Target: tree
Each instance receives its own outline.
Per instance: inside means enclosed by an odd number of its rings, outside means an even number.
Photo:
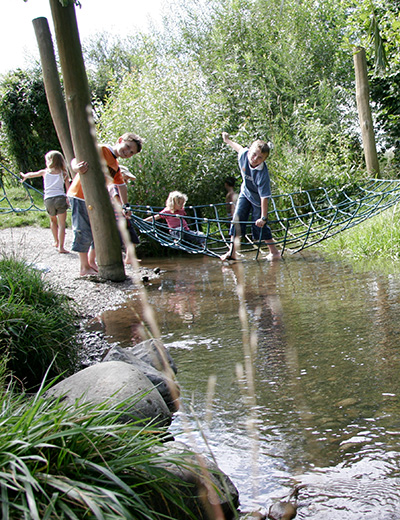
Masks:
[[[53,18],[65,89],[68,115],[74,149],[78,161],[87,161],[89,165],[88,172],[81,176],[81,180],[95,244],[100,276],[113,281],[121,281],[125,279],[125,274],[122,259],[120,240],[116,224],[116,220],[106,186],[104,176],[109,173],[104,171],[94,133],[94,127],[91,113],[90,94],[82,54],[73,2],[63,0],[67,4],[64,8],[58,0],[50,0],[50,4]]]
[[[374,112],[380,136],[380,143],[382,147],[389,147],[398,143],[400,128],[400,103],[398,94],[400,85],[400,2],[396,0],[363,0],[352,6],[347,26],[350,42],[365,47],[369,68],[371,98],[375,105]]]
[[[0,117],[5,137],[2,148],[6,149],[9,159],[15,161],[15,166],[21,171],[34,171],[44,167],[44,156],[50,149],[59,149],[60,145],[53,124],[48,107],[41,71],[36,68],[24,71],[19,69],[4,76],[0,85],[1,92],[0,103]]]

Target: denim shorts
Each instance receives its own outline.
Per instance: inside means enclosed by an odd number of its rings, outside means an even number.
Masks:
[[[74,237],[71,250],[80,253],[87,253],[91,247],[94,247],[93,238],[88,214],[85,201],[70,196],[70,202],[72,213],[72,228],[74,233]]]
[[[59,214],[62,214],[66,212],[68,208],[68,205],[66,196],[61,195],[59,196],[51,197],[44,199],[44,203],[48,214],[53,217]]]
[[[240,195],[237,202],[234,215],[229,234],[234,237],[238,234],[245,237],[247,224],[251,213],[251,223],[253,241],[260,240],[260,230],[261,232],[261,240],[271,240],[272,236],[271,229],[266,224],[261,228],[255,225],[255,223],[261,216],[261,208],[252,204],[244,195]]]

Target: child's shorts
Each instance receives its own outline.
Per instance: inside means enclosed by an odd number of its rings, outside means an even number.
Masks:
[[[244,196],[240,194],[236,207],[234,216],[231,225],[229,235],[234,236],[238,235],[242,236],[246,236],[246,227],[250,214],[252,214],[252,222],[251,227],[253,240],[257,241],[260,240],[267,241],[272,239],[272,235],[270,227],[267,225],[261,228],[255,225],[255,223],[261,216],[261,207],[255,206]],[[261,237],[259,236],[261,231]]]
[[[174,229],[170,229],[170,234],[175,238],[179,240],[181,239],[187,242],[198,245],[203,245],[205,242],[205,236],[202,232],[193,231],[187,232],[189,231],[181,230],[180,228],[176,228]]]
[[[65,213],[68,209],[67,196],[57,196],[48,198],[44,200],[45,207],[49,215],[54,217],[54,216]]]

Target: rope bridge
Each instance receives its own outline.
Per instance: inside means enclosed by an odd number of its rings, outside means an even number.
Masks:
[[[319,188],[272,196],[269,200],[268,224],[276,244],[280,245],[282,254],[287,250],[291,253],[299,252],[358,224],[395,205],[400,200],[400,180],[371,179],[348,192],[344,189],[333,189]],[[192,254],[202,254],[218,257],[227,251],[230,242],[229,231],[230,221],[226,213],[226,203],[197,206],[187,206],[185,219],[189,225],[190,229],[196,233],[203,233],[204,240],[202,244],[194,244],[185,238],[182,225],[180,239],[171,235],[166,224],[157,220],[145,221],[147,217],[158,214],[163,208],[147,206],[132,206],[132,222],[142,233],[158,241],[161,245],[185,251]],[[250,235],[242,236],[240,251],[243,253],[252,251],[258,257],[261,251],[267,249],[267,245],[261,241],[254,241]],[[251,222],[247,222],[247,229],[251,232]]]
[[[268,224],[276,244],[280,246],[282,254],[287,250],[291,253],[299,252],[358,224],[395,205],[400,200],[400,180],[369,179],[362,185],[348,189],[335,189],[319,188],[272,196],[269,200]],[[180,232],[172,236],[165,221],[153,219],[145,221],[147,217],[156,215],[165,207],[158,207],[131,205],[132,213],[131,220],[141,233],[157,241],[163,246],[172,248],[192,254],[200,254],[217,257],[227,252],[230,242],[229,230],[230,220],[227,216],[225,203],[196,206],[187,206],[185,218],[192,232],[197,234],[197,240],[191,240],[190,234],[185,233],[182,224]],[[25,182],[21,183],[19,177],[0,164],[0,174],[9,173],[14,180],[14,185],[25,190],[25,197],[18,197],[19,207],[14,207],[5,187],[3,175],[0,175],[0,214],[13,212],[44,211],[41,191],[37,190]],[[250,235],[242,236],[240,249],[241,253],[254,252],[257,258],[268,247],[263,241],[254,241]],[[40,194],[41,205],[37,205],[32,194]],[[247,229],[251,233],[251,222],[247,222]]]
[[[45,211],[43,204],[43,192],[37,189],[25,182],[21,183],[21,178],[6,167],[0,163],[0,214],[13,213],[23,213],[29,211]],[[14,205],[17,198],[8,196],[5,185],[3,175],[5,172],[11,175],[13,187],[25,190],[25,194],[17,197],[18,207]],[[40,200],[41,206],[37,205],[33,194],[39,195],[35,198]]]

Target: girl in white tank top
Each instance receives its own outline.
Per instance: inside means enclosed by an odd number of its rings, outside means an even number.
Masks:
[[[50,218],[50,226],[54,240],[54,245],[60,253],[69,253],[64,247],[66,220],[68,205],[68,200],[66,196],[66,191],[69,187],[69,181],[67,165],[63,155],[57,151],[50,151],[45,155],[46,169],[40,170],[36,172],[20,173],[23,183],[26,179],[43,176],[45,206]]]

